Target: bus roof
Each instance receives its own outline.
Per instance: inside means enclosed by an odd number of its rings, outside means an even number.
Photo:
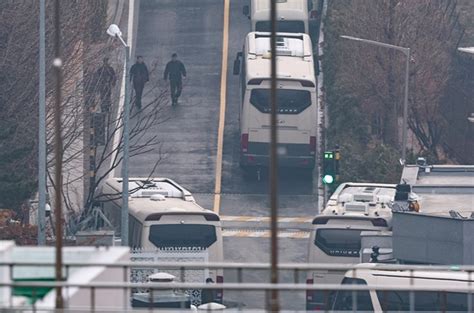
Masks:
[[[203,208],[196,203],[191,193],[172,180],[167,178],[131,178],[129,181],[129,189],[130,193],[129,204],[129,210],[132,215],[140,221],[143,222],[148,219],[153,215],[162,214],[166,215],[173,214],[193,214],[214,215],[214,220],[218,219],[218,215],[211,211]],[[116,201],[121,202],[120,195],[122,188],[122,178],[113,178],[106,181],[102,189],[102,194],[107,196],[116,195]]]
[[[277,33],[277,62],[278,76],[279,80],[309,81],[315,86],[316,81],[314,69],[311,41],[307,34],[297,33]],[[271,75],[270,65],[271,61],[270,48],[270,33],[252,32],[247,35],[245,48],[246,76],[247,82],[253,79],[270,79]]]
[[[368,183],[349,183],[351,182],[341,184],[332,195],[323,211],[322,210],[321,215],[353,215],[370,216],[374,217],[383,216],[391,216],[391,209],[389,205],[394,199],[396,191],[396,184]]]
[[[308,18],[308,6],[307,0],[276,0],[277,12],[277,19],[282,20],[303,20]],[[253,21],[260,20],[270,20],[270,1],[266,0],[252,0],[251,5],[251,17]]]

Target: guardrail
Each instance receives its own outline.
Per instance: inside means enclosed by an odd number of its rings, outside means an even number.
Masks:
[[[98,297],[97,293],[103,290],[122,289],[124,297],[122,311],[134,311],[129,306],[129,299],[133,290],[147,290],[150,302],[154,299],[154,295],[158,295],[165,290],[215,290],[234,291],[242,293],[249,292],[262,292],[262,303],[266,303],[271,292],[275,290],[285,292],[298,293],[312,291],[326,293],[352,291],[352,310],[356,313],[358,306],[358,298],[357,293],[365,291],[392,292],[397,291],[410,293],[409,302],[410,312],[415,312],[415,293],[421,292],[463,293],[469,294],[466,311],[472,312],[472,294],[474,290],[473,278],[474,266],[439,266],[417,265],[381,264],[366,265],[342,264],[311,264],[283,263],[278,265],[278,270],[293,272],[294,281],[279,284],[244,282],[242,272],[249,270],[269,271],[271,267],[268,263],[159,263],[143,262],[119,262],[110,264],[106,262],[69,262],[64,264],[64,268],[67,274],[68,269],[75,268],[102,267],[123,269],[124,279],[129,275],[130,269],[136,267],[158,269],[166,272],[167,269],[179,269],[183,271],[193,269],[220,269],[237,272],[237,282],[228,282],[212,284],[202,282],[198,283],[185,282],[161,283],[100,282],[88,283],[83,283],[47,281],[16,281],[0,283],[0,288],[29,288],[35,290],[42,288],[53,289],[59,287],[63,288],[67,304],[67,297],[70,289],[87,290],[88,299],[83,303],[90,303],[87,307],[80,308],[81,312],[93,312],[97,311],[95,304]],[[363,285],[355,284],[351,285],[333,284],[309,284],[299,282],[299,275],[308,271],[323,271],[343,273],[351,269],[355,278],[358,271],[371,269],[390,271],[409,271],[410,285],[406,286],[398,285],[376,284]],[[446,284],[441,287],[434,285],[414,285],[415,271],[434,272],[465,272],[468,276],[468,286],[463,286]],[[12,278],[15,267],[54,267],[54,262],[0,262],[0,268],[9,267]],[[24,310],[46,312],[49,308],[36,308],[34,300],[30,306],[17,307],[11,300],[4,308],[11,310]],[[229,311],[249,312],[241,306]],[[73,312],[79,308],[70,307],[61,312]],[[114,308],[113,312],[121,312],[120,309]],[[106,311],[106,308],[100,307],[99,311]],[[148,310],[157,310],[150,306]],[[168,308],[166,312],[175,312]]]

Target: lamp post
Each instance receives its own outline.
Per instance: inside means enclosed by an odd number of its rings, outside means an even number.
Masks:
[[[472,54],[474,55],[474,47],[462,47],[457,49],[459,50],[459,51],[467,53]],[[468,116],[468,121],[472,123],[474,123],[474,113],[471,113],[469,117]]]
[[[46,198],[46,114],[45,77],[46,73],[45,66],[45,0],[40,0],[39,4],[40,6],[39,31],[39,113],[38,150],[38,192],[39,196],[38,203],[38,245],[45,245],[46,241],[45,234],[45,226],[46,222],[45,218]]]
[[[409,75],[411,50],[409,48],[393,45],[371,40],[354,37],[350,36],[343,35],[339,37],[350,40],[361,42],[372,45],[392,49],[397,50],[403,52],[406,56],[406,67],[405,80],[404,103],[403,113],[402,146],[402,155],[401,160],[404,165],[406,158],[407,134],[408,103],[409,85]]]
[[[128,161],[129,163],[129,115],[130,111],[129,104],[129,86],[128,73],[130,54],[130,47],[125,42],[122,37],[122,33],[117,25],[111,24],[107,30],[107,34],[120,40],[124,47],[125,51],[124,74],[125,83],[123,117],[123,149],[122,172],[122,198],[121,221],[121,242],[122,246],[128,246],[128,225],[129,227],[128,216],[129,211],[128,208],[129,186]]]

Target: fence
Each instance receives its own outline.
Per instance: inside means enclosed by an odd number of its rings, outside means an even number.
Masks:
[[[312,291],[325,293],[332,291],[347,295],[350,302],[345,301],[341,311],[360,311],[366,304],[360,294],[370,292],[386,293],[395,292],[408,295],[403,311],[415,312],[419,310],[415,307],[417,296],[431,292],[438,292],[445,298],[451,294],[466,296],[462,311],[472,312],[472,294],[474,290],[472,276],[474,266],[451,267],[443,266],[414,266],[390,264],[372,264],[361,266],[356,266],[352,264],[278,264],[278,271],[288,271],[293,273],[293,282],[274,284],[263,282],[243,282],[243,271],[270,271],[270,265],[266,263],[203,263],[199,262],[182,264],[175,263],[123,262],[108,264],[103,262],[93,263],[71,263],[64,264],[66,274],[71,268],[98,267],[108,267],[122,270],[124,277],[129,275],[131,269],[136,267],[153,270],[158,267],[162,271],[179,268],[183,273],[187,270],[221,269],[237,272],[237,281],[218,284],[207,284],[203,282],[176,282],[171,285],[167,283],[135,283],[131,282],[117,283],[102,282],[98,283],[77,283],[46,281],[38,282],[29,281],[17,282],[13,281],[0,283],[0,288],[29,288],[33,290],[50,289],[62,287],[66,305],[64,312],[93,312],[98,311],[129,312],[134,311],[128,304],[132,289],[147,289],[151,300],[162,291],[173,289],[178,290],[210,290],[218,288],[225,291],[248,292],[263,292],[266,299],[271,291],[276,290],[280,292],[305,292]],[[299,274],[311,271],[345,272],[349,270],[353,278],[359,277],[358,273],[369,270],[384,271],[403,271],[409,279],[409,284],[384,284],[380,283],[356,284],[308,284],[300,281]],[[121,289],[125,298],[123,302],[117,299],[117,303],[123,303],[114,308],[96,307],[98,290]],[[435,280],[437,275],[441,275],[440,281],[447,281],[447,275],[465,275],[464,285],[445,283],[441,286],[436,284],[415,284],[421,271],[434,274]],[[41,312],[54,311],[52,307],[36,307],[36,301],[18,306],[11,297],[10,303],[4,304],[0,311],[13,312],[27,311],[32,312]],[[68,290],[75,289],[88,290],[82,303],[87,303],[86,307],[68,305]],[[13,263],[1,262],[0,267],[8,267],[11,277],[15,267],[22,266],[53,267],[54,263],[22,262]],[[443,312],[456,310],[446,310],[447,301],[440,303],[437,311]],[[251,308],[236,307],[225,311],[233,311],[248,312]],[[381,304],[374,305],[369,311],[379,312]],[[264,305],[259,311],[267,312]],[[149,307],[150,311],[159,309]],[[167,308],[168,313],[175,311]],[[177,313],[183,309],[176,309]],[[461,281],[457,277],[455,281]],[[282,306],[283,312],[286,307]],[[299,306],[304,307],[304,303]]]

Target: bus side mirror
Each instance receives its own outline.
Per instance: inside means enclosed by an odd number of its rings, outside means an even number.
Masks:
[[[241,63],[240,58],[238,58],[234,60],[233,70],[233,74],[235,75],[239,75],[240,73],[240,68],[241,64],[239,63]]]
[[[250,9],[248,5],[244,5],[243,8],[242,13],[243,11],[243,15],[248,16],[246,17],[250,18]]]
[[[238,52],[236,55],[236,59],[234,61],[233,70],[233,74],[235,75],[239,75],[240,73],[241,61],[241,57],[242,59],[243,54],[242,52]]]

